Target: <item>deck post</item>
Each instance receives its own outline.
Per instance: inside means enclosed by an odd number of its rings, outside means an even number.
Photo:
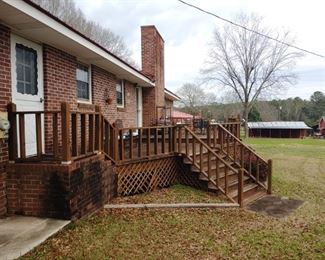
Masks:
[[[9,136],[9,143],[8,141],[9,147],[9,161],[15,161],[15,158],[16,160],[18,154],[17,151],[17,120],[15,112],[16,112],[16,105],[13,103],[9,103],[7,108],[8,110],[8,119],[10,123]]]
[[[102,124],[101,111],[101,107],[97,105],[95,107],[95,112],[99,114],[96,114],[95,117],[95,150],[98,150],[96,151],[101,152],[102,150],[102,142],[103,138],[102,133]]]
[[[272,172],[273,164],[272,159],[269,159],[268,162],[268,168],[267,183],[268,183],[267,188],[267,192],[268,194],[272,194]]]
[[[67,102],[63,102],[62,104],[61,102],[61,122],[62,142],[62,164],[69,164],[71,163],[71,159],[70,140],[70,125],[71,117],[70,106]]]
[[[241,167],[241,169],[239,169],[238,182],[238,204],[241,206],[239,207],[243,207],[243,181],[244,171]]]

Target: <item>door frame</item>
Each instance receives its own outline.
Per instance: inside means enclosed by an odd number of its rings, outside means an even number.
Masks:
[[[43,61],[43,52],[42,45],[33,42],[15,34],[11,33],[10,35],[11,41],[10,51],[11,51],[10,57],[11,67],[11,90],[12,102],[17,105],[17,111],[25,111],[19,109],[19,105],[23,105],[25,101],[26,104],[35,102],[39,102],[38,107],[35,111],[44,111],[44,101],[41,101],[41,99],[44,100],[44,84]],[[27,47],[34,49],[37,53],[37,84],[38,92],[35,96],[23,94],[17,92],[17,83],[16,60],[16,45],[17,43],[21,44]],[[41,124],[42,122],[42,150],[44,153],[45,145],[45,138],[44,119],[44,115],[42,115]],[[17,139],[18,155],[20,150],[19,147],[20,145]],[[25,120],[25,130],[26,128],[26,123],[28,123],[28,120]],[[17,128],[17,136],[18,134],[19,128]],[[30,156],[27,154],[27,150],[25,155]],[[35,154],[29,154],[33,156]]]
[[[136,121],[137,127],[143,127],[143,105],[142,92],[142,88],[140,87],[136,87]]]

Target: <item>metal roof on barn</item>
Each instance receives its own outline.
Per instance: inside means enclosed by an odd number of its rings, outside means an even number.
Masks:
[[[312,129],[306,125],[303,121],[274,121],[272,122],[248,122],[248,128],[253,129]]]

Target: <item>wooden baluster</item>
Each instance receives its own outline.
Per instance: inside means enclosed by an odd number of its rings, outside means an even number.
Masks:
[[[87,153],[86,146],[86,115],[84,114],[80,114],[80,132],[81,142],[80,153],[83,155]]]
[[[251,151],[248,152],[249,158],[248,162],[249,164],[249,175],[252,175],[252,168],[251,155]]]
[[[70,163],[71,161],[70,139],[70,128],[71,116],[70,107],[68,103],[64,102],[65,103],[61,103],[61,124],[62,144],[62,159],[63,163]]]
[[[88,148],[89,146],[89,152],[94,152],[94,138],[95,140],[94,131],[94,127],[95,125],[94,120],[94,116],[93,114],[89,114],[89,118],[88,116],[89,122],[89,143]]]
[[[220,126],[220,140],[221,150],[225,149],[224,148],[224,132],[222,128]]]
[[[210,181],[212,176],[211,175],[211,153],[212,152],[208,151],[208,178]]]
[[[109,145],[109,155],[113,157],[112,158],[117,160],[117,158],[115,156],[115,151],[114,153],[115,147],[116,142],[117,144],[117,139],[115,138],[115,134],[114,127],[112,127],[108,122],[109,132],[109,141],[108,139]]]
[[[241,167],[241,169],[239,169],[238,180],[238,194],[237,199],[238,197],[238,204],[241,206],[239,207],[243,207],[243,190],[244,182],[243,184],[244,175],[244,171]]]
[[[104,146],[104,152],[109,155],[110,155],[109,139],[110,137],[110,128],[109,123],[105,120],[103,120],[104,124],[104,143],[103,148]]]
[[[53,155],[55,159],[58,159],[59,155],[59,149],[58,132],[58,114],[56,113],[54,113],[52,119],[53,117],[52,121],[53,137]]]
[[[234,162],[238,161],[237,160],[237,154],[236,145],[236,141],[237,140],[233,139],[233,149],[234,155],[233,159],[234,157]]]
[[[122,161],[125,159],[125,154],[124,139],[123,130],[119,130],[120,146],[120,153],[121,153],[120,157]]]
[[[185,153],[187,157],[189,154],[189,140],[188,131],[189,130],[185,129]]]
[[[215,168],[216,174],[216,185],[219,189],[219,160],[220,159],[216,158],[216,170]]]
[[[22,158],[26,158],[25,139],[25,119],[24,114],[19,114],[19,137],[20,153],[20,157]]]
[[[227,145],[227,154],[229,157],[230,149],[230,139],[229,141],[230,137],[229,139],[229,135],[230,134],[226,133]]]
[[[162,146],[161,151],[164,155],[165,151],[165,127],[162,127],[161,132],[162,130]]]
[[[177,126],[175,126],[174,125],[173,130],[172,139],[173,137],[172,146],[172,150],[173,152],[177,152]]]
[[[119,141],[119,133],[118,129],[114,127],[113,130],[113,139],[112,137],[111,142],[113,142],[113,146],[114,158],[117,162],[118,161],[120,160]]]
[[[97,114],[95,114],[95,150],[97,151],[101,151],[102,147],[102,125],[101,121],[102,118],[100,112],[101,111],[99,106],[97,106],[96,105],[95,110]]]
[[[207,130],[207,143],[210,148],[211,146],[211,127],[212,126],[208,125]]]
[[[150,136],[151,132],[149,127],[147,130],[147,156],[150,156],[150,144],[151,140]]]
[[[16,105],[13,103],[9,103],[7,108],[8,110],[8,118],[10,122],[9,135],[9,143],[8,141],[9,147],[9,160],[11,161],[15,161],[17,158],[18,154],[17,149],[18,151],[17,144],[17,122],[16,109]]]
[[[202,173],[203,169],[203,146],[200,142],[200,158],[199,156],[200,160],[200,170]]]
[[[131,129],[129,129],[129,158],[132,159],[133,159],[133,142],[134,144],[133,139],[133,130]]]
[[[268,194],[272,194],[272,173],[273,163],[271,159],[269,159],[268,162],[267,180],[267,192]]]
[[[213,129],[213,147],[216,148],[217,140],[217,134],[216,127],[214,124]]]
[[[157,155],[158,153],[158,130],[157,126],[154,130],[154,154]]]
[[[71,116],[71,120],[72,124],[71,128],[72,132],[71,136],[72,138],[72,156],[78,156],[78,142],[77,138],[78,136],[77,119],[77,114],[73,113]]]
[[[192,136],[192,154],[193,162],[196,163],[196,144],[194,136]]]
[[[173,146],[173,129],[174,129],[173,127],[169,127],[168,129],[169,141],[169,153],[173,152],[174,151]]]
[[[36,133],[37,151],[37,157],[40,158],[41,158],[42,154],[42,126],[41,113],[37,113],[35,114],[36,126]]]
[[[259,157],[256,157],[256,181],[259,182],[260,170],[260,168]]]
[[[182,151],[182,146],[181,148],[182,142],[182,127],[178,127],[178,152],[181,153]]]
[[[141,158],[142,156],[142,130],[140,127],[138,130],[138,157]]]
[[[244,168],[244,146],[242,145],[240,146],[240,150],[241,156],[240,154],[241,158],[240,156],[241,165],[241,168]]]
[[[224,175],[225,189],[225,193],[227,196],[228,192],[228,166],[225,166],[224,172],[225,170]]]

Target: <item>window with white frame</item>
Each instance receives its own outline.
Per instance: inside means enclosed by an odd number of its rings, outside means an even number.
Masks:
[[[79,101],[91,102],[91,95],[90,76],[90,71],[89,67],[83,64],[78,63],[77,66],[76,72],[77,90],[77,97]]]
[[[124,107],[125,98],[124,93],[124,80],[117,80],[116,86],[116,90],[117,106],[120,107]]]

